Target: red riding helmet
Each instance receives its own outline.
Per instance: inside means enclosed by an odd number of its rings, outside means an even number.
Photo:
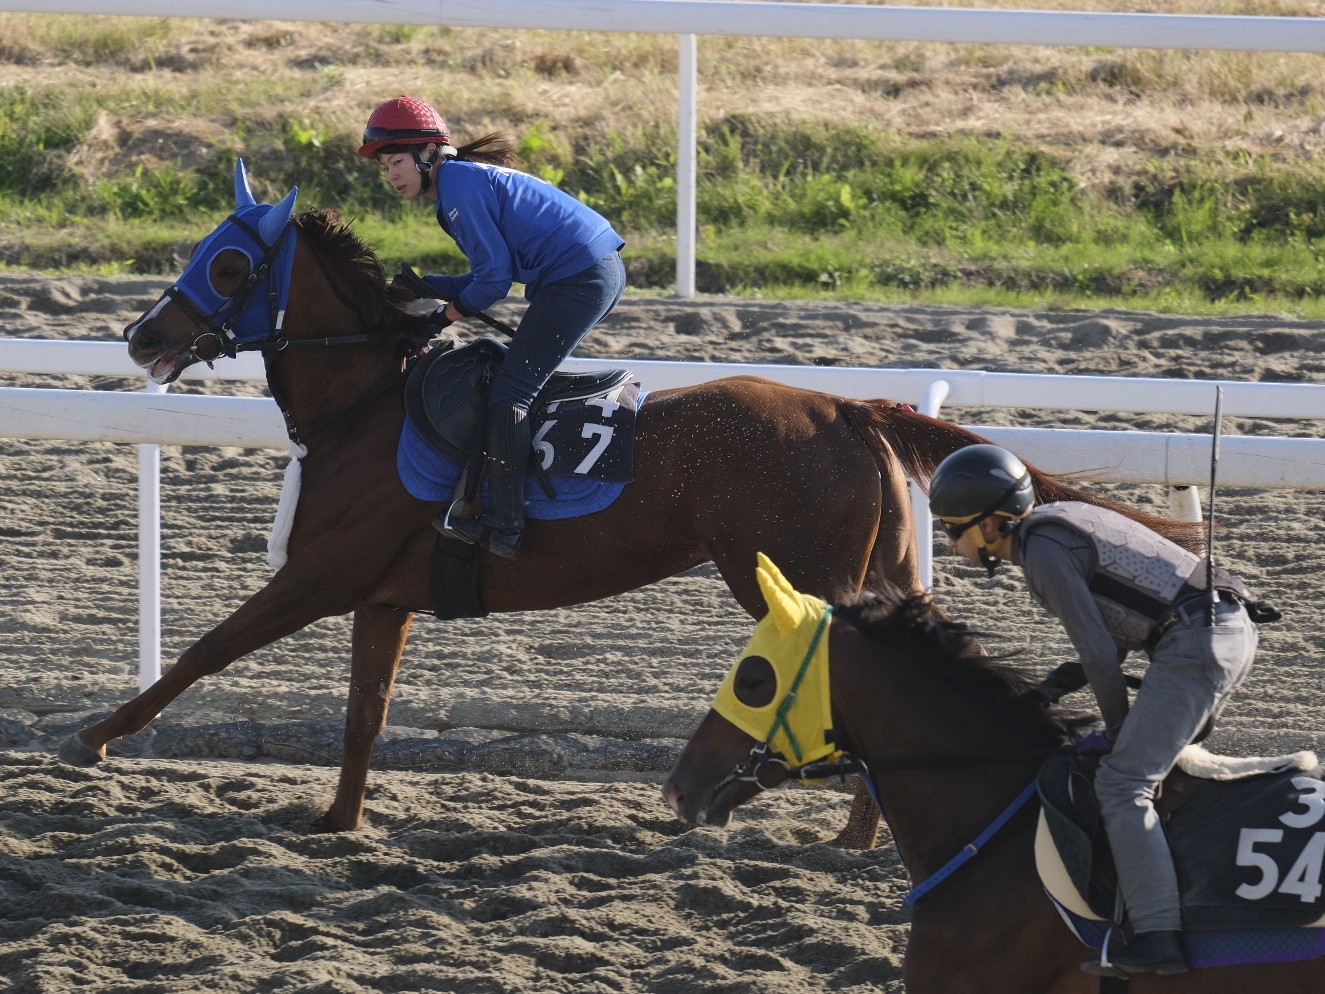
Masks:
[[[435,143],[439,145],[450,145],[450,138],[445,121],[435,108],[423,101],[406,95],[402,95],[378,106],[371,115],[363,133],[363,142],[358,153],[367,158],[374,158],[379,150],[390,145],[403,145]]]

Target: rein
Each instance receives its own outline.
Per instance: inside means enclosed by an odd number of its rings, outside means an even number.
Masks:
[[[767,742],[752,747],[749,758],[714,788],[714,795],[733,782],[751,782],[761,791],[768,789],[759,779],[759,771],[763,766],[774,765],[782,767],[790,777],[802,780],[823,780],[835,775],[844,780],[850,774],[860,774],[885,824],[888,819],[874,780],[875,773],[931,769],[946,769],[985,765],[997,765],[1047,759],[1055,756],[1076,754],[1080,750],[1076,744],[1025,750],[962,754],[944,754],[924,753],[869,761],[849,756],[830,762],[814,763],[794,768],[782,757],[772,752]],[[903,907],[913,905],[973,858],[1036,793],[1037,781],[1033,779],[970,843],[964,846],[936,872],[912,888],[902,900]]]
[[[1037,781],[1033,779],[1013,800],[982,832],[932,875],[913,887],[903,899],[902,906],[911,906],[972,859],[980,850],[1036,793]],[[870,789],[877,806],[880,802],[871,783]]]
[[[887,815],[878,793],[873,774],[879,772],[924,769],[942,769],[984,765],[995,765],[1045,759],[1079,752],[1075,744],[1037,749],[963,755],[919,754],[876,761],[872,763],[854,758],[840,761],[838,765],[853,767],[840,772],[844,780],[847,772],[859,772],[882,818],[887,822]],[[913,905],[978,854],[980,850],[1035,794],[1038,782],[1034,779],[970,842],[965,845],[934,874],[914,886],[903,898],[903,907]],[[792,772],[800,779],[817,779],[823,774],[812,765]]]

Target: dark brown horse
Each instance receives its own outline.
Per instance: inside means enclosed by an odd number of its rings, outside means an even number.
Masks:
[[[407,314],[402,292],[388,286],[380,260],[327,210],[293,214],[293,193],[278,205],[255,204],[241,167],[236,179],[237,211],[200,244],[182,277],[125,334],[131,357],[158,382],[169,382],[189,365],[249,348],[263,350],[271,390],[307,451],[287,562],[264,587],[187,650],[157,684],[67,741],[60,754],[67,762],[95,764],[111,740],[140,730],[195,681],[321,618],[353,612],[351,673],[341,775],[334,800],[318,824],[331,831],[360,826],[373,742],[386,723],[388,704],[414,613],[436,611],[427,583],[439,505],[411,498],[398,477],[394,458],[405,415],[402,372],[431,334],[427,323]],[[944,455],[978,439],[964,430],[883,401],[855,401],[745,376],[650,394],[639,415],[634,480],[608,509],[569,521],[531,522],[517,560],[482,556],[480,591],[488,611],[536,611],[587,602],[637,588],[709,561],[714,562],[738,603],[755,618],[764,610],[753,570],[756,549],[773,555],[798,585],[828,595],[860,589],[869,575],[884,578],[904,589],[918,589],[918,562],[906,477],[925,479]],[[878,820],[864,797],[845,843],[871,845]],[[1040,497],[1070,496],[1076,492],[1041,474]]]
[[[1034,837],[1038,805],[1033,795],[1022,799],[1048,752],[1059,751],[1080,735],[1082,719],[1045,706],[1026,675],[983,654],[964,628],[938,618],[928,597],[883,591],[870,592],[829,614],[783,584],[791,605],[781,609],[770,595],[770,611],[709,712],[685,747],[663,787],[664,797],[678,817],[690,824],[726,825],[734,808],[792,775],[788,767],[753,750],[761,743],[727,719],[745,720],[737,700],[772,716],[806,653],[809,638],[788,633],[822,624],[826,630],[829,707],[836,746],[869,767],[908,875],[915,884],[912,925],[903,969],[907,994],[1096,994],[1105,988],[1134,994],[1315,994],[1325,989],[1325,960],[1196,969],[1172,976],[1136,975],[1127,987],[1101,988],[1101,980],[1079,969],[1090,951],[1071,934],[1044,892],[1035,866]],[[1014,812],[960,868],[947,872],[948,864],[1009,810]],[[822,723],[812,730],[792,710],[788,719],[800,744],[824,740]],[[812,670],[799,686],[813,690],[817,676]],[[779,645],[787,645],[784,661],[776,658]]]

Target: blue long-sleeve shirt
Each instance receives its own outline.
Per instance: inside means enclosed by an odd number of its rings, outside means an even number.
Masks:
[[[532,299],[540,286],[578,273],[623,246],[624,242],[606,218],[552,184],[519,170],[477,162],[446,159],[437,169],[437,217],[439,225],[451,236],[470,261],[471,272],[460,276],[430,275],[424,279],[464,314],[479,313],[505,297],[514,282],[525,283],[525,298]]]

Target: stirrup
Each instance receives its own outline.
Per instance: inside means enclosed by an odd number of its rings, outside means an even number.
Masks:
[[[1110,978],[1126,980],[1131,976],[1110,964],[1106,964],[1100,955],[1083,960],[1079,967],[1084,973],[1102,978]]]
[[[463,541],[470,544],[474,544],[476,540],[455,527],[455,524],[465,521],[472,520],[461,517],[457,517],[453,523],[452,514],[457,502],[453,501],[447,508],[446,513],[437,515],[433,521],[433,527],[442,537]]]
[[[464,540],[477,545],[496,555],[506,558],[515,558],[523,535],[523,530],[498,530],[486,525],[480,519],[460,518],[450,521],[448,513],[447,527],[449,531]]]

